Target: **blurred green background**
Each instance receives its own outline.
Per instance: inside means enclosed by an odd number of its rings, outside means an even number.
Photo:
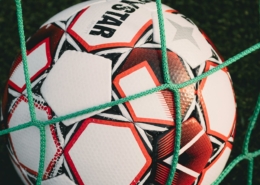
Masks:
[[[222,0],[202,0],[198,1],[194,0],[163,0],[162,2],[174,8],[188,17],[209,36],[224,58],[227,59],[238,53],[259,42],[260,34],[259,7],[258,0],[234,0],[230,1]],[[257,51],[229,66],[230,73],[233,80],[238,110],[236,136],[232,153],[229,162],[241,153],[244,138],[248,123],[248,119],[252,114],[260,89],[260,51]],[[17,28],[16,13],[16,9],[14,0],[2,0],[0,3],[0,97],[2,100],[3,89],[8,76],[10,67],[15,57],[19,51],[19,42]],[[36,0],[24,0],[22,3],[26,38],[33,34],[47,19],[65,8],[77,3],[82,2],[81,0]],[[0,137],[0,185],[19,185],[22,184],[9,161],[2,137]],[[224,180],[221,184],[226,185],[239,185],[247,184],[247,161],[241,161]],[[259,118],[250,141],[250,152],[260,148],[260,122]],[[255,158],[253,185],[260,184],[260,157]]]

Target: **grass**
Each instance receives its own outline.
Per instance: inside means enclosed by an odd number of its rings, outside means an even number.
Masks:
[[[218,49],[224,58],[227,59],[253,45],[260,41],[260,32],[258,0],[247,0],[225,1],[214,0],[210,1],[206,0],[202,0],[198,2],[194,0],[164,0],[163,2],[169,5],[185,15],[195,22],[200,28],[206,32]],[[257,51],[228,67],[232,78],[235,91],[238,108],[236,137],[229,162],[241,153],[242,149],[242,145],[247,127],[249,118],[251,115],[255,106],[260,87],[260,51]],[[15,10],[16,10],[14,1],[9,0],[7,1],[0,1],[0,96],[2,99],[4,85],[8,77],[10,67],[15,57],[19,50],[19,43]],[[26,39],[33,34],[39,27],[43,23],[51,16],[63,9],[82,1],[78,0],[71,1],[69,0],[59,0],[51,1],[39,0],[35,1],[31,0],[23,1],[23,9]],[[21,184],[19,179],[9,161],[7,153],[4,146],[4,137],[0,138],[0,184],[6,184],[17,185]],[[247,161],[243,161],[237,165],[225,179],[222,183],[223,185],[246,184],[247,170]],[[259,136],[260,132],[260,122],[259,120],[253,132],[250,143],[250,152],[260,148]],[[253,184],[260,184],[260,157],[255,159]]]

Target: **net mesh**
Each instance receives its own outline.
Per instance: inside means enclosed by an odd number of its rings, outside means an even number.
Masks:
[[[180,89],[197,82],[223,68],[233,63],[255,51],[260,49],[260,43],[258,43],[230,58],[218,66],[188,81],[179,84],[175,84],[171,82],[169,73],[166,50],[165,34],[163,16],[161,2],[160,0],[156,0],[160,32],[162,56],[163,74],[165,83],[155,88],[150,89],[140,93],[136,94],[97,106],[86,109],[46,121],[37,120],[35,110],[31,89],[31,85],[26,53],[24,30],[22,11],[21,0],[15,0],[17,11],[16,9],[18,23],[18,27],[21,51],[23,62],[26,85],[31,121],[11,128],[0,131],[0,136],[19,130],[33,126],[37,127],[40,131],[40,157],[37,181],[37,185],[41,185],[44,172],[44,165],[46,146],[46,139],[45,126],[51,124],[52,124],[81,115],[120,104],[163,90],[167,89],[173,92],[174,96],[175,109],[176,113],[175,121],[176,125],[175,146],[170,173],[168,177],[167,184],[168,185],[172,184],[178,160],[178,154],[180,149],[181,129],[181,109],[179,88]],[[215,185],[219,184],[234,167],[243,160],[249,160],[247,181],[249,185],[252,184],[254,161],[255,157],[260,156],[260,149],[249,153],[249,143],[252,131],[256,123],[260,110],[260,94],[259,96],[254,111],[249,120],[249,124],[244,141],[241,154],[232,161],[230,163],[213,183]],[[259,4],[259,13],[260,11],[260,2]]]

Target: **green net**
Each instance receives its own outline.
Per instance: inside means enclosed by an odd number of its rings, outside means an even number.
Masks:
[[[172,162],[171,170],[167,181],[167,185],[172,184],[178,160],[178,154],[180,149],[181,129],[181,109],[179,89],[195,83],[225,67],[233,63],[255,51],[260,49],[260,43],[256,44],[236,55],[230,58],[218,66],[188,81],[178,84],[171,83],[169,72],[167,58],[167,52],[166,48],[164,24],[161,4],[161,0],[156,0],[158,15],[160,29],[160,33],[162,56],[163,74],[165,83],[160,86],[148,90],[143,92],[100,105],[80,111],[46,121],[37,120],[34,105],[32,94],[27,61],[24,31],[21,1],[19,0],[15,0],[16,4],[17,12],[18,27],[21,46],[21,51],[23,62],[29,106],[30,111],[31,121],[11,128],[0,131],[0,136],[15,131],[33,126],[37,127],[40,131],[40,157],[37,182],[37,185],[41,184],[44,171],[44,165],[46,145],[45,126],[51,124],[52,124],[81,115],[120,104],[163,90],[167,89],[172,91],[174,95],[174,100],[176,111],[175,121],[176,125],[175,147]],[[219,184],[234,167],[243,160],[249,160],[248,171],[248,178],[247,180],[248,184],[252,184],[254,161],[255,158],[260,155],[260,149],[249,153],[249,140],[259,114],[260,108],[260,94],[259,96],[253,114],[249,121],[249,125],[247,130],[242,149],[242,153],[233,160],[225,169],[213,184]]]

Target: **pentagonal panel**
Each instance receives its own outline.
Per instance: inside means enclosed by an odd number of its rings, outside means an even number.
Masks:
[[[52,69],[48,75],[41,88],[41,92],[43,96],[52,109],[58,116],[62,116],[78,111],[95,106],[112,101],[111,100],[111,61],[102,57],[93,55],[91,54],[73,51],[66,51],[60,58]],[[86,118],[103,111],[105,109],[97,111],[64,121],[63,121],[67,126],[71,124],[84,118]]]
[[[132,123],[99,120],[95,119],[88,119],[83,122],[81,126],[65,149],[64,152],[65,157],[77,180],[80,185],[85,184],[97,185],[104,184],[122,185],[123,184],[136,184],[147,170],[151,163],[151,159],[144,146],[137,132]]]
[[[22,167],[31,173],[37,175],[39,165],[40,155],[40,133],[37,127],[32,126],[15,132],[10,133],[9,137],[10,139],[10,143],[19,164]],[[46,126],[46,145],[48,146],[48,150],[46,150],[45,166],[44,167],[45,175],[45,179],[47,177],[54,166],[57,160],[62,153],[62,149],[57,138],[53,125],[49,126]],[[8,119],[8,124],[9,128],[31,121],[28,104],[27,97],[21,96],[16,102],[12,109]],[[50,111],[48,107],[35,103],[35,110],[38,120],[45,121],[51,118]]]
[[[236,113],[236,106],[234,94],[230,78],[226,70],[221,70],[203,79],[199,87],[199,96],[203,109],[204,114],[206,119],[207,129],[207,133],[212,134],[224,140],[227,140],[231,133],[232,129],[234,125]],[[206,66],[205,71],[207,71],[213,68],[218,65],[208,61]]]
[[[150,12],[146,9],[139,7],[140,2],[132,3],[132,6],[126,3],[121,3],[113,1],[109,2],[97,4],[91,6],[83,10],[77,15],[69,26],[67,32],[73,36],[76,39],[89,51],[105,48],[124,47],[133,47],[136,42],[140,37],[147,29],[152,24]]]

